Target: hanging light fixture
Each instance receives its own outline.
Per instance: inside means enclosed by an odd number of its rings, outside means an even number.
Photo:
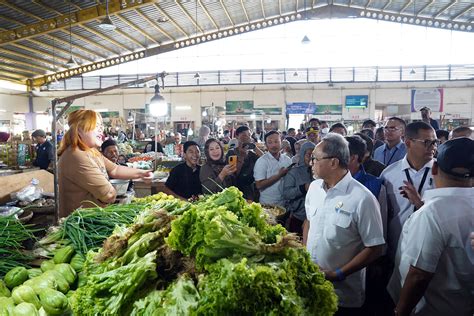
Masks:
[[[66,62],[66,66],[70,68],[77,66],[77,62],[75,60],[72,55],[72,28],[71,9],[71,5],[69,5],[69,31],[70,49],[70,57],[68,61]]]
[[[98,26],[100,28],[105,31],[111,31],[116,29],[116,27],[110,18],[109,13],[109,11],[108,0],[106,0],[106,15],[105,17]]]
[[[195,79],[200,79],[200,77],[201,77],[199,72],[196,72],[194,76]]]
[[[297,71],[296,70],[293,74],[293,77],[298,77],[298,75],[299,75]]]
[[[157,76],[157,83],[154,88],[155,90],[154,96],[151,98],[149,106],[149,110],[151,115],[155,117],[164,117],[168,115],[168,105],[164,97],[161,95],[160,90],[159,82]],[[164,87],[164,78],[166,75],[165,71],[158,75],[161,78],[163,87]]]
[[[416,74],[416,71],[412,68],[410,72],[411,76],[412,75]]]

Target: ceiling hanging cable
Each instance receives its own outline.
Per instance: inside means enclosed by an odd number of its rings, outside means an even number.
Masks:
[[[416,17],[416,9],[415,2],[417,1],[413,0],[413,19],[417,18]],[[416,72],[414,68],[412,67],[411,71],[410,72],[411,76],[412,75],[416,74]]]
[[[197,10],[198,0],[196,0],[195,5],[195,37],[197,37]],[[196,72],[194,76],[195,79],[199,80],[200,78],[201,77],[199,72]],[[196,56],[198,59],[198,46],[196,46]]]
[[[72,52],[72,21],[71,17],[72,17],[71,3],[69,3],[69,33],[70,51],[70,57],[66,64],[67,67],[72,67],[77,66],[77,63],[73,57]]]
[[[98,26],[100,28],[105,31],[111,31],[116,29],[116,27],[110,17],[109,12],[109,0],[107,0],[105,1],[106,7],[106,15],[105,17]]]

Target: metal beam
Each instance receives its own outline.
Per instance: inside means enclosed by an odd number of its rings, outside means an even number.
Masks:
[[[54,58],[61,59],[59,60],[63,59],[65,63],[68,60],[64,58],[59,56],[50,54],[51,53],[46,52],[36,49],[29,47],[19,43],[13,43],[10,45],[17,47],[21,49],[26,50],[35,54],[40,54]],[[29,55],[25,55],[29,57],[26,58],[36,58],[35,56]],[[2,49],[0,48],[0,50],[4,50]]]
[[[105,59],[108,58],[107,55],[104,55],[96,51],[93,51],[86,48],[82,46],[75,46],[75,50],[80,50],[89,54],[93,56],[97,55],[98,56]],[[54,36],[50,34],[48,34],[44,35],[50,38],[55,41],[57,41],[64,44],[68,46],[70,45],[69,41],[64,40],[60,38]],[[86,60],[90,60],[91,59],[82,57],[76,53],[71,53],[76,57]],[[52,47],[54,47],[50,45],[42,42],[31,39],[27,39],[34,42],[42,43],[44,45]],[[66,53],[68,52],[65,50],[60,50]],[[58,47],[54,48],[57,49],[57,48]]]
[[[24,79],[28,76],[26,75],[20,75],[22,74],[15,72],[17,73],[11,73],[13,72],[9,71],[0,70],[0,74],[2,74],[4,76],[9,77],[16,80],[26,80]],[[1,66],[0,66],[1,69],[3,67]]]
[[[107,41],[120,48],[127,51],[132,52],[133,50],[132,48],[128,47],[121,43],[113,39],[112,40],[112,36],[107,36],[104,34],[95,30],[95,29],[86,25],[81,25],[81,27],[82,27],[87,30],[87,31],[92,33],[106,41]],[[89,42],[90,43],[91,43],[90,39]]]
[[[244,4],[243,0],[240,0],[243,11],[247,19],[247,22],[250,23],[250,20],[246,9]]]
[[[6,64],[1,60],[1,56],[0,58],[0,69],[4,69],[7,70],[10,75],[18,74],[18,76],[24,79],[28,78],[28,77],[36,75],[37,74],[33,71],[22,68],[23,67],[21,66],[15,66],[15,67],[10,64]],[[22,69],[19,69],[17,68],[21,68]]]
[[[182,11],[188,18],[191,22],[196,28],[198,30],[202,33],[204,33],[204,32],[198,24],[188,12],[182,5],[178,0],[175,0],[175,3],[178,4],[178,5]]]
[[[0,56],[0,59],[12,61],[15,65],[21,65],[25,66],[29,68],[33,68],[40,69],[44,71],[51,71],[54,69],[38,65],[31,63],[29,63],[14,59],[4,56]]]
[[[66,14],[62,14],[57,17],[48,19],[35,23],[27,25],[16,20],[11,19],[1,15],[0,18],[12,23],[24,25],[22,27],[18,27],[7,31],[0,32],[0,45],[5,43],[12,42],[40,34],[43,34],[62,29],[69,26],[69,20],[72,16],[73,25],[83,23],[100,18],[106,15],[105,5],[102,4],[83,9],[79,7],[70,1],[71,5],[75,6],[79,10]],[[138,1],[132,0],[110,0],[109,5],[109,10],[110,14],[125,12],[131,10],[156,2],[158,0],[142,0]]]
[[[414,16],[418,16],[421,12],[428,8],[429,6],[435,2],[435,0],[430,0],[426,5],[417,12],[416,11],[416,15],[415,13]]]
[[[28,16],[36,20],[43,21],[44,21],[44,19],[25,10],[15,5],[10,3],[7,1],[2,1],[2,3],[1,4],[15,11],[19,12],[24,15]]]
[[[433,14],[432,18],[438,18],[438,16],[439,16],[444,12],[450,8],[455,4],[457,3],[457,0],[454,0],[449,3],[449,4],[444,7],[434,15]]]
[[[174,38],[166,32],[160,27],[151,19],[143,13],[138,9],[135,11],[150,24],[156,29],[163,34],[169,39],[173,41],[175,41],[175,38]]]
[[[89,41],[91,40],[87,38],[77,34],[73,34],[73,36],[78,38],[86,42],[87,43],[91,44],[104,50],[116,55],[119,55],[120,53],[102,45],[96,42],[92,41]]]
[[[32,2],[40,6],[45,9],[53,12],[57,14],[58,15],[63,15],[63,13],[50,6],[48,6],[48,5],[41,2],[42,1],[32,0]]]
[[[201,0],[197,0],[199,4],[208,18],[213,24],[216,30],[220,29],[219,28],[219,27],[216,22],[212,17],[206,8],[202,3]]]
[[[33,61],[39,61],[45,64],[50,64],[51,62],[50,60],[44,59],[38,56],[23,54],[25,53],[18,52],[11,50],[0,48],[1,53],[10,55],[21,58],[26,60],[30,59]],[[15,44],[11,44],[21,49],[26,50],[32,52],[36,54],[41,54],[46,56],[53,57],[53,56],[48,53],[29,48],[30,47],[25,47],[16,43]]]
[[[165,16],[168,20],[170,22],[179,30],[187,37],[189,37],[189,34],[188,34],[172,19],[165,11],[161,9],[158,3],[155,3],[155,6],[161,14],[161,15]]]
[[[266,19],[266,16],[263,3],[263,0],[260,0],[260,5],[262,13],[263,18]]]
[[[138,26],[137,26],[126,18],[121,16],[120,14],[116,14],[115,16],[122,20],[125,23],[135,30],[141,34],[146,38],[159,45],[160,43],[157,41],[151,36],[145,32]],[[139,45],[143,47],[143,44],[141,44]]]
[[[403,6],[399,12],[400,12],[401,15],[402,13],[402,12],[406,10],[410,4],[414,1],[412,0],[408,0],[406,4]]]
[[[229,12],[228,12],[223,0],[219,0],[220,3],[226,15],[230,22],[231,22],[232,26],[235,26],[235,24],[230,15]]]
[[[391,4],[392,0],[388,0],[386,4],[381,8],[381,11],[385,11],[386,8]]]
[[[455,16],[451,18],[451,20],[455,20],[457,19],[474,8],[474,4],[472,4],[465,9],[460,12]]]
[[[11,78],[7,76],[0,75],[0,79],[6,81],[12,82],[13,83],[22,84],[26,83],[24,81],[17,79]]]

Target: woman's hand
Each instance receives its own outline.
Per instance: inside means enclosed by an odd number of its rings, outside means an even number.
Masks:
[[[152,171],[144,170],[140,170],[142,171],[140,175],[140,179],[141,179],[145,182],[150,183],[154,176]]]
[[[226,177],[230,175],[235,173],[237,170],[237,166],[233,164],[232,165],[228,164],[223,168],[218,177],[223,181],[225,178]]]

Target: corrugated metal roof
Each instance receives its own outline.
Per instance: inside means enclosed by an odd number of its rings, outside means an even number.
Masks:
[[[446,0],[190,0],[159,1],[155,0],[109,0],[111,18],[118,29],[114,31],[103,31],[98,26],[104,15],[104,0],[35,0],[31,1],[19,0],[0,3],[0,54],[5,57],[0,60],[0,76],[7,77],[7,71],[14,77],[23,80],[44,76],[47,72],[37,66],[48,69],[54,63],[69,58],[71,44],[74,57],[86,64],[103,60],[107,61],[114,57],[148,49],[146,56],[187,46],[199,42],[191,39],[198,34],[200,40],[206,35],[236,26],[241,27],[266,18],[279,23],[278,16],[299,13],[302,18],[329,18],[337,12],[337,17],[346,16],[360,16],[387,20],[397,22],[449,28],[455,30],[474,32],[474,5],[473,1]],[[80,20],[73,22],[71,41],[69,34],[69,16]],[[28,68],[22,61],[30,61],[35,67]],[[154,46],[164,47],[163,49],[149,50]],[[113,66],[111,62],[100,67]],[[57,58],[53,61],[52,50]],[[359,74],[370,77],[374,74]],[[258,30],[258,26],[249,30]]]

